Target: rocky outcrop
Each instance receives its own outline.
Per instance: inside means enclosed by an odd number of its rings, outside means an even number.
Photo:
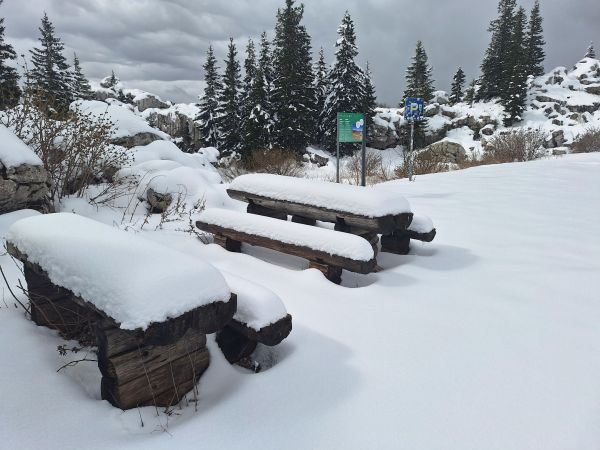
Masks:
[[[163,213],[167,211],[173,200],[172,194],[168,193],[164,194],[156,192],[153,188],[148,188],[146,195],[147,200],[150,206],[151,213]]]
[[[148,93],[147,95],[141,96],[134,98],[133,103],[138,109],[141,112],[151,108],[162,109],[170,108],[170,104],[164,102],[157,97]]]
[[[376,149],[383,150],[388,148],[392,148],[399,145],[399,139],[394,129],[390,128],[387,122],[382,124],[376,121],[372,128],[372,133],[368,136],[368,140],[367,144],[368,146]]]
[[[161,140],[162,138],[154,133],[146,132],[142,132],[131,136],[127,136],[115,138],[111,140],[112,144],[121,146],[126,148],[130,148],[138,146],[144,146],[149,144],[157,140]]]
[[[443,162],[452,163],[458,163],[465,160],[466,156],[466,152],[463,146],[459,143],[448,140],[441,140],[426,147],[423,151],[434,155],[440,158]]]
[[[52,210],[52,206],[48,197],[51,184],[49,175],[43,167],[25,164],[20,166],[7,168],[0,161],[0,214],[27,208],[35,209],[44,212],[48,212]]]

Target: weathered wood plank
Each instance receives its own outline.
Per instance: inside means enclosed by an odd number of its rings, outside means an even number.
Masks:
[[[247,209],[247,213],[254,214],[264,216],[287,221],[287,215],[285,212],[279,211],[254,202],[249,202]]]
[[[233,329],[247,338],[251,340],[256,341],[268,346],[273,346],[278,344],[284,340],[290,333],[292,329],[292,318],[289,314],[277,321],[264,327],[257,331],[243,323],[234,319],[228,324],[228,327]]]
[[[306,225],[315,226],[316,224],[316,219],[302,216],[298,215],[293,215],[291,221],[295,223],[298,223]]]
[[[389,235],[383,235],[381,238],[381,251],[384,252],[402,255],[405,255],[409,253],[410,245],[410,238],[406,235],[396,235],[393,234]]]
[[[348,225],[382,234],[389,234],[398,229],[405,229],[411,224],[413,213],[404,213],[396,215],[390,215],[379,217],[367,217],[343,211],[335,210],[334,207],[330,208],[315,207],[315,206],[281,200],[277,200],[262,196],[246,192],[229,189],[227,191],[230,197],[252,204],[261,206],[268,209],[285,213],[287,215],[295,215],[326,222],[336,223],[341,219]]]
[[[334,266],[327,265],[312,261],[309,261],[309,268],[314,268],[322,272],[325,277],[330,281],[336,284],[340,284],[341,280],[342,268]],[[371,271],[375,269],[376,264],[375,264]]]
[[[376,261],[374,258],[368,261],[360,261],[347,258],[312,249],[308,247],[285,243],[272,239],[234,230],[218,225],[211,224],[198,220],[195,225],[201,230],[215,234],[225,236],[237,241],[244,242],[249,244],[263,247],[304,258],[312,262],[324,265],[336,266],[354,272],[366,274],[371,272],[376,265]]]
[[[227,237],[219,235],[214,235],[214,243],[231,252],[240,253],[241,251],[241,247],[242,243]]]

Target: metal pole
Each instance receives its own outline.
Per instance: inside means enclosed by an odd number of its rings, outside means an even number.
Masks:
[[[413,164],[414,152],[414,120],[411,120],[411,127],[410,142],[409,163],[409,181],[413,181],[413,172],[414,168]]]
[[[362,155],[362,171],[361,184],[362,186],[366,186],[366,135],[367,129],[366,118],[366,114],[364,114],[364,125],[362,141],[361,145]]]
[[[337,137],[336,142],[337,140],[336,165],[336,182],[340,184],[340,145],[339,141],[340,133],[340,115],[341,114],[337,113]]]

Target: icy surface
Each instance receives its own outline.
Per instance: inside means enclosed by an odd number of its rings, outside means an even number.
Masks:
[[[265,174],[250,174],[238,177],[231,182],[230,189],[241,191],[279,200],[292,202],[370,217],[379,217],[410,212],[410,205],[405,198],[397,193],[384,193],[368,187],[364,187],[275,175]]]
[[[231,228],[237,231],[246,233],[300,246],[305,246],[317,251],[361,261],[368,261],[374,258],[372,246],[364,239],[354,235],[316,227],[278,220],[267,217],[222,209],[215,208],[204,210],[197,219],[210,224]]]
[[[28,257],[29,261],[39,264],[48,274],[53,283],[68,289],[97,307],[116,320],[122,329],[145,329],[152,323],[177,317],[195,308],[209,303],[229,300],[230,292],[221,274],[212,266],[141,238],[71,213],[58,213],[22,219],[12,225],[6,238]]]
[[[8,168],[18,167],[19,166],[25,164],[36,166],[42,166],[42,161],[35,153],[35,152],[22,141],[10,130],[0,123],[0,163]]]

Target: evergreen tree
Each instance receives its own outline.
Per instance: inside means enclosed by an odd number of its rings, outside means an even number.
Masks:
[[[297,151],[303,151],[308,144],[311,137],[315,123],[315,114],[311,49],[310,37],[307,32],[305,26],[301,24],[304,12],[304,5],[296,6],[294,0],[286,0],[285,7],[278,10],[274,41],[273,58],[274,77],[272,99],[275,115],[274,144],[280,147]]]
[[[76,54],[74,54],[73,69],[72,85],[71,89],[73,93],[75,99],[80,99],[89,100],[94,98],[94,94],[89,83],[89,82],[83,73],[80,64],[80,62]]]
[[[460,102],[463,96],[463,91],[465,80],[465,74],[461,67],[459,67],[453,78],[453,82],[451,88],[450,103],[453,105]]]
[[[507,89],[501,97],[501,102],[505,108],[507,115],[505,119],[505,125],[509,126],[522,119],[522,114],[525,108],[527,95],[528,57],[526,44],[525,40],[527,21],[525,9],[520,7],[517,11],[514,17],[513,29],[508,64],[509,69],[507,69],[509,74]]]
[[[222,88],[220,77],[218,73],[217,61],[214,55],[212,46],[209,46],[207,53],[207,58],[203,67],[205,86],[204,93],[201,98],[199,104],[200,111],[196,119],[200,127],[203,145],[209,147],[220,147],[220,136],[218,120],[221,113],[218,96]]]
[[[246,50],[246,58],[244,62],[245,75],[244,78],[244,87],[243,85],[244,92],[249,92],[254,81],[256,77],[257,68],[256,63],[256,58],[255,45],[253,40],[249,38]]]
[[[365,105],[365,75],[354,59],[358,54],[354,25],[350,15],[346,12],[338,29],[338,37],[335,54],[336,58],[334,65],[328,75],[328,88],[326,100],[320,122],[324,125],[324,143],[326,148],[331,151],[336,150],[337,130],[337,113],[342,112],[362,112]],[[340,150],[341,154],[351,154],[356,147],[352,144],[340,144]]]
[[[377,106],[377,101],[375,87],[372,80],[372,75],[369,64],[367,61],[366,69],[364,73],[365,77],[364,84],[365,87],[364,92],[363,106],[362,111],[364,112],[366,119],[367,138],[372,137],[374,132],[374,124],[373,120],[376,114],[375,110]]]
[[[481,66],[482,74],[480,80],[480,87],[477,93],[477,98],[481,100],[488,100],[494,97],[501,96],[507,91],[510,77],[509,56],[511,49],[511,41],[512,37],[514,12],[516,5],[516,0],[499,0],[498,9],[498,18],[492,21],[488,30],[492,34],[490,44],[487,49],[484,59]]]
[[[544,74],[544,68],[543,64],[545,57],[545,53],[543,47],[545,44],[543,37],[543,29],[542,24],[543,20],[540,13],[540,5],[538,0],[536,0],[530,14],[529,25],[526,39],[527,55],[527,75],[540,76]]]
[[[7,61],[16,59],[16,54],[11,44],[5,43],[4,36],[5,31],[4,18],[0,16],[0,110],[15,106],[18,102],[21,92],[18,83],[19,77],[16,69],[7,65]],[[2,0],[0,0],[0,7],[2,4]]]
[[[477,80],[473,79],[469,84],[469,87],[466,89],[464,98],[464,102],[467,103],[471,104],[475,101],[476,95],[477,84]]]
[[[421,41],[418,41],[416,46],[415,55],[412,59],[412,63],[406,71],[406,88],[404,94],[404,98],[413,97],[424,98],[428,102],[433,96],[434,89],[433,85],[433,81],[431,77],[432,69],[428,63],[428,57]]]
[[[272,106],[270,100],[272,85],[272,75],[269,42],[265,32],[261,37],[261,45],[258,66],[256,70],[255,79],[251,86],[248,98],[248,105],[250,105],[249,114],[245,129],[244,140],[245,150],[244,155],[256,149],[266,149],[271,148],[271,134],[273,126],[272,113]]]
[[[315,78],[315,106],[316,114],[319,118],[323,113],[327,96],[328,86],[328,81],[327,77],[328,73],[328,69],[325,60],[324,51],[322,46],[319,52],[319,58],[314,68]],[[317,144],[322,145],[324,140],[325,128],[320,120],[317,119],[315,129],[315,135],[314,142]]]
[[[63,55],[64,46],[60,38],[55,36],[55,30],[46,13],[43,15],[41,28],[39,28],[41,35],[39,39],[41,47],[30,50],[33,67],[30,74],[31,78],[29,88],[33,89],[37,97],[46,104],[60,111],[66,111],[73,99],[73,94],[71,90],[72,81],[72,75],[65,57]]]
[[[226,155],[236,153],[241,154],[243,149],[242,144],[242,131],[240,126],[241,112],[241,103],[240,98],[242,89],[240,64],[237,59],[237,50],[232,38],[230,38],[227,57],[225,61],[225,69],[223,79],[223,85],[219,95],[219,106],[222,112],[218,121],[222,139],[221,144],[222,154]]]
[[[595,59],[596,57],[596,55],[594,47],[593,42],[590,42],[590,44],[586,52],[585,58],[591,58]]]

